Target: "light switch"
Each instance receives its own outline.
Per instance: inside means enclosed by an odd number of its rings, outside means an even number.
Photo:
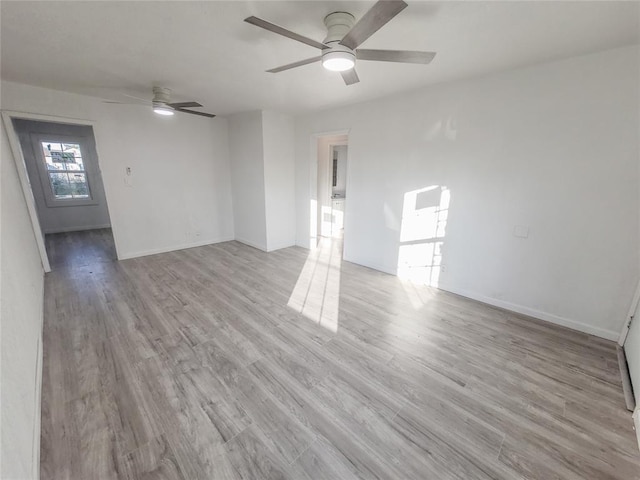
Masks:
[[[125,171],[125,175],[124,179],[125,183],[126,186],[133,187],[133,176],[131,167],[126,167]]]
[[[521,238],[528,238],[529,234],[529,228],[528,226],[520,225],[515,225],[514,228],[513,232],[514,236]]]

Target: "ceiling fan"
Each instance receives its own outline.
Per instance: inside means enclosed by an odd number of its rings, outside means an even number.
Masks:
[[[190,110],[190,108],[199,108],[203,106],[199,103],[194,101],[171,103],[170,99],[171,89],[155,86],[153,88],[153,98],[151,101],[151,105],[155,113],[168,116],[173,115],[175,111],[179,112],[212,118],[216,116],[216,115],[204,112]],[[149,101],[146,99],[122,93],[122,95],[141,101],[148,105]],[[113,103],[120,104],[124,102],[110,101],[105,101],[105,103]]]
[[[379,61],[420,64],[429,64],[435,56],[436,52],[430,52],[399,50],[382,50],[360,49],[356,48],[408,6],[403,0],[380,0],[356,23],[355,17],[348,12],[333,12],[325,17],[324,22],[328,32],[323,42],[319,42],[254,16],[246,17],[245,22],[322,50],[321,55],[268,70],[267,72],[276,73],[320,61],[325,69],[340,72],[346,84],[351,85],[360,81],[355,69],[356,60]]]

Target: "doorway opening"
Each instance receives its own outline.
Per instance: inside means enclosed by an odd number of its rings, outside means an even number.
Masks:
[[[316,246],[320,244],[323,239],[343,239],[344,235],[347,194],[347,175],[348,137],[345,133],[337,135],[327,135],[317,137],[317,208],[315,229],[316,233]]]
[[[317,135],[312,137],[311,154],[316,160],[311,170],[310,221],[310,252],[288,301],[287,305],[308,319],[334,333],[338,332],[339,324],[340,287],[345,221],[345,211],[347,192],[347,168],[348,138],[346,133]]]
[[[331,237],[336,238],[342,238],[344,227],[344,216],[346,196],[346,181],[347,161],[348,145],[331,145],[332,174],[331,177],[331,188],[332,192],[331,196],[332,202],[331,228],[330,233]]]
[[[93,130],[90,125],[79,125],[12,117],[11,122],[18,141],[35,206],[35,212],[43,239],[43,244],[50,267],[54,270],[65,267],[79,267],[101,262],[117,260],[108,207],[100,169]]]

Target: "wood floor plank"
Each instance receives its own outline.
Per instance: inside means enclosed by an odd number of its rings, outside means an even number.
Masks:
[[[433,289],[404,282],[394,277],[340,260],[340,241],[326,242],[314,253],[297,247],[266,253],[234,241],[118,262],[112,254],[109,230],[46,237],[53,268],[45,280],[41,455],[41,479],[63,479],[315,479],[640,479],[640,457],[630,414],[626,411],[617,369],[614,343]]]
[[[232,463],[242,479],[253,479],[280,480],[295,479],[289,472],[287,465],[267,447],[265,438],[256,427],[249,427],[226,444],[226,448]]]
[[[131,480],[146,478],[157,480],[187,480],[183,473],[173,451],[163,434],[162,436],[153,439],[147,444],[128,454],[121,461],[121,467],[122,477]]]

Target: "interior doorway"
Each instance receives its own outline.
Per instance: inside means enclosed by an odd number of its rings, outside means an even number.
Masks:
[[[40,229],[44,237],[44,245],[51,269],[88,265],[92,263],[117,259],[106,196],[99,165],[92,126],[60,123],[27,119],[13,118],[12,125],[18,140],[35,205],[35,211]]]
[[[342,238],[344,229],[344,217],[346,197],[346,180],[348,145],[344,144],[331,146],[331,156],[332,160],[331,169],[331,188],[332,192],[331,196],[332,202],[331,228],[330,233],[331,237],[336,238]]]
[[[317,141],[317,222],[316,230],[318,244],[324,238],[343,238],[344,234],[347,196],[347,177],[348,137],[345,133],[338,135],[332,135],[318,136]]]

